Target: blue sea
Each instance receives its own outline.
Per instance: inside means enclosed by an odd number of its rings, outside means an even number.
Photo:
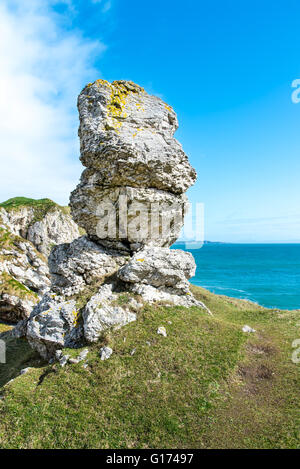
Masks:
[[[195,285],[203,287],[214,293],[253,301],[265,307],[285,309],[300,309],[300,244],[225,244],[211,243],[205,244],[199,249],[186,249],[184,244],[175,243],[172,248],[185,250],[192,253],[195,259],[197,267],[196,276],[190,281]]]

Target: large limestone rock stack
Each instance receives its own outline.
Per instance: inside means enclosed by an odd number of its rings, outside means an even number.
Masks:
[[[70,243],[57,246],[50,253],[49,264],[52,281],[51,290],[33,311],[28,323],[19,325],[17,333],[25,333],[30,343],[46,358],[52,357],[56,350],[98,340],[103,331],[109,328],[119,327],[135,320],[143,303],[161,302],[166,305],[199,306],[205,308],[203,304],[195,300],[189,289],[188,279],[195,275],[195,264],[192,254],[182,251],[168,249],[178,237],[183,225],[187,202],[185,191],[196,181],[196,174],[181,146],[173,136],[178,126],[176,115],[172,108],[159,98],[149,95],[139,86],[129,81],[117,81],[112,84],[102,79],[86,86],[79,96],[78,105],[80,120],[79,134],[81,146],[81,160],[86,168],[82,174],[80,183],[71,195],[70,202],[72,217],[88,234]]]
[[[135,251],[142,246],[150,243],[159,246],[170,246],[178,237],[183,224],[182,215],[187,199],[184,193],[196,180],[196,173],[189,163],[187,156],[173,135],[178,127],[177,117],[173,109],[157,97],[148,95],[144,89],[133,83],[124,81],[110,82],[99,80],[85,88],[79,96],[78,105],[80,117],[79,133],[81,144],[81,161],[87,168],[82,175],[80,184],[71,196],[71,209],[74,220],[85,229],[89,236],[104,245],[108,245],[115,248]],[[116,207],[116,217],[122,226],[117,226],[117,235],[113,232],[104,234],[103,230],[106,219],[105,211],[100,209],[106,205]],[[136,211],[139,209],[149,214],[152,208],[153,217],[144,217],[140,233],[136,229]],[[120,212],[123,207],[118,207],[126,198],[128,218],[126,231]],[[166,223],[162,224],[162,220],[173,219],[178,222],[170,225]]]

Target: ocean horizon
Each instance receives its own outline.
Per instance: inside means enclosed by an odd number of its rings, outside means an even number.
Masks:
[[[183,242],[176,242],[171,248],[176,249],[182,249],[193,254],[197,267],[195,276],[190,280],[192,284],[205,288],[213,293],[251,301],[269,308],[293,310],[300,308],[300,243],[238,243],[206,242],[200,249],[192,249]]]

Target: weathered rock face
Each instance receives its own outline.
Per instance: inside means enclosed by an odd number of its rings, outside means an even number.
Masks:
[[[52,291],[59,294],[67,297],[82,292],[88,285],[92,285],[97,282],[99,284],[116,273],[120,267],[126,263],[129,258],[115,251],[104,250],[104,248],[90,240],[85,235],[68,244],[62,244],[53,248],[49,257],[49,266],[52,277]]]
[[[40,255],[31,243],[17,236],[13,235],[6,230],[0,229],[0,273],[6,273],[30,290],[41,296],[46,291],[50,284],[49,273],[44,257]]]
[[[2,292],[0,296],[0,318],[6,321],[14,323],[27,318],[32,310],[38,299],[36,298],[28,292],[28,296],[23,294],[21,297],[19,291],[14,295],[11,291],[8,293]],[[0,287],[2,290],[3,286],[3,280],[1,280]]]
[[[42,296],[50,285],[50,277],[46,261],[43,255],[40,254],[30,242],[19,237],[13,234],[4,228],[0,228],[0,318],[9,321],[14,322],[29,316],[33,307]]]
[[[120,186],[155,188],[178,194],[185,192],[196,181],[196,172],[189,164],[188,159],[181,146],[172,136],[178,127],[177,117],[173,109],[159,98],[146,93],[144,89],[134,83],[126,81],[116,81],[112,83],[102,80],[98,80],[94,83],[86,86],[79,96],[78,105],[80,120],[79,134],[81,143],[81,161],[86,167],[96,170],[95,175],[98,185],[111,187]]]
[[[29,319],[20,322],[15,328],[13,332],[16,337],[26,336],[31,346],[40,353],[43,358],[48,359],[54,356],[56,351],[65,347],[76,348],[83,345],[85,342],[90,343],[96,342],[104,331],[118,328],[136,320],[136,313],[143,307],[143,303],[139,303],[133,298],[127,298],[126,294],[114,291],[114,284],[107,284],[100,287],[97,293],[91,297],[83,309],[82,315],[75,300],[66,300],[64,296],[46,293],[41,301],[33,310]]]
[[[204,309],[208,312],[210,312],[203,303],[195,299],[191,292],[189,291],[184,294],[182,292],[179,294],[177,289],[161,286],[156,288],[150,285],[142,284],[132,284],[129,288],[130,291],[135,294],[140,296],[145,303],[153,304],[155,303],[167,306],[182,306],[188,308],[193,306],[197,306]]]
[[[131,322],[136,320],[136,312],[139,308],[144,305],[140,305],[133,299],[122,306],[117,303],[121,294],[113,293],[113,284],[108,284],[101,287],[96,295],[91,298],[85,307],[83,312],[84,334],[87,342],[96,342],[103,331],[107,330],[109,328],[121,327]]]
[[[27,338],[31,346],[38,351],[43,358],[48,359],[55,354],[55,351],[65,347],[76,347],[82,343],[83,330],[78,320],[79,313],[74,300],[70,301],[63,301],[65,299],[46,293],[42,300],[33,310],[27,324]]]
[[[144,302],[171,305],[206,307],[190,293],[188,279],[194,275],[196,266],[192,255],[184,251],[168,249],[178,238],[189,203],[184,193],[195,181],[196,175],[180,145],[173,136],[178,125],[176,116],[172,108],[158,98],[149,95],[140,87],[130,82],[115,82],[111,84],[101,79],[83,89],[78,100],[80,123],[81,160],[87,168],[82,174],[80,183],[72,193],[70,199],[71,213],[76,221],[88,234],[68,243],[61,244],[52,249],[49,259],[51,278],[51,290],[34,309],[29,320],[19,324],[15,331],[16,336],[26,335],[31,345],[47,360],[63,347],[76,347],[84,342],[91,343],[97,341],[103,332],[118,328],[136,320]]]
[[[189,292],[189,286],[188,279],[195,275],[196,267],[194,259],[190,253],[179,250],[171,250],[167,248],[148,247],[135,254],[127,264],[118,271],[118,276],[122,281],[134,284],[141,284],[150,285],[154,287],[169,287],[180,294]]]
[[[36,222],[28,228],[27,239],[31,241],[37,248],[40,252],[47,256],[50,254],[53,245],[57,245],[62,243],[69,242],[79,237],[81,235],[79,228],[68,213],[64,213],[59,210],[55,210],[54,212],[47,214],[43,220]]]
[[[124,282],[128,284],[128,290],[138,295],[147,303],[161,303],[167,305],[178,305],[187,307],[194,306],[198,306],[206,309],[205,305],[194,298],[190,291],[190,286],[188,280],[195,275],[196,267],[194,259],[190,253],[180,250],[171,250],[167,248],[160,248],[151,246],[143,249],[136,253],[127,264],[118,271],[118,277]]]
[[[80,235],[79,229],[68,214],[66,209],[57,205],[48,199],[37,201],[31,199],[15,198],[5,202],[0,207],[0,319],[14,322],[29,317],[33,307],[50,287],[50,276],[46,256],[55,242],[69,241]]]
[[[171,246],[179,236],[183,225],[184,213],[189,203],[185,194],[177,195],[160,190],[128,187],[99,188],[99,186],[92,184],[80,184],[71,196],[72,212],[74,219],[84,228],[91,238],[105,246],[121,250],[135,251],[148,244],[160,246]]]
[[[79,237],[80,233],[79,228],[70,216],[66,207],[60,207],[49,199],[45,199],[47,202],[36,206],[28,204],[14,207],[8,206],[9,210],[0,206],[0,225],[4,226],[13,234],[19,236],[32,242],[37,250],[46,256],[48,256],[53,246],[65,242],[69,242]]]

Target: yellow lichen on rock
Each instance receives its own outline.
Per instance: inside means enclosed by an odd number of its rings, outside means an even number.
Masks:
[[[142,131],[144,129],[138,128],[137,128],[133,135],[133,137],[136,137],[137,133]]]
[[[76,327],[78,326],[79,312],[77,310],[73,310],[72,313],[72,314],[74,317],[73,321],[73,325]]]
[[[137,110],[144,112],[145,112],[144,106],[143,106],[141,102],[137,102],[136,105]]]
[[[110,104],[109,102],[108,109],[109,113],[111,117],[116,118],[123,118],[127,117],[127,115],[124,111],[124,110],[126,103],[126,99],[129,93],[129,91],[127,87],[122,84],[118,83],[111,87]]]
[[[136,93],[143,93],[145,92],[144,88],[131,81],[119,80],[112,82],[112,86],[118,87],[120,85],[126,88],[130,93],[130,91]]]
[[[94,82],[97,86],[102,85],[106,86],[111,87],[110,81],[109,83],[107,80],[101,79],[99,79]]]
[[[127,113],[125,111],[126,101],[130,93],[143,93],[144,89],[138,85],[132,82],[119,81],[115,81],[110,85],[111,93],[110,98],[110,102],[108,106],[108,110],[111,117],[117,119],[122,119],[127,117]],[[117,128],[123,124],[119,123],[120,124]]]
[[[132,93],[136,94],[145,93],[145,89],[131,81],[119,80],[121,81],[115,81],[111,83],[107,81],[102,79],[98,79],[93,83],[89,83],[86,88],[90,88],[92,85],[96,85],[98,87],[102,86],[108,88],[110,92],[109,102],[107,106],[108,114],[108,128],[105,130],[115,130],[118,134],[122,124],[122,120],[126,118],[128,115],[126,111],[126,102],[128,95]],[[140,103],[136,103],[137,108],[145,111]],[[93,100],[89,100],[89,105],[93,104]],[[92,96],[87,96],[88,100]]]

